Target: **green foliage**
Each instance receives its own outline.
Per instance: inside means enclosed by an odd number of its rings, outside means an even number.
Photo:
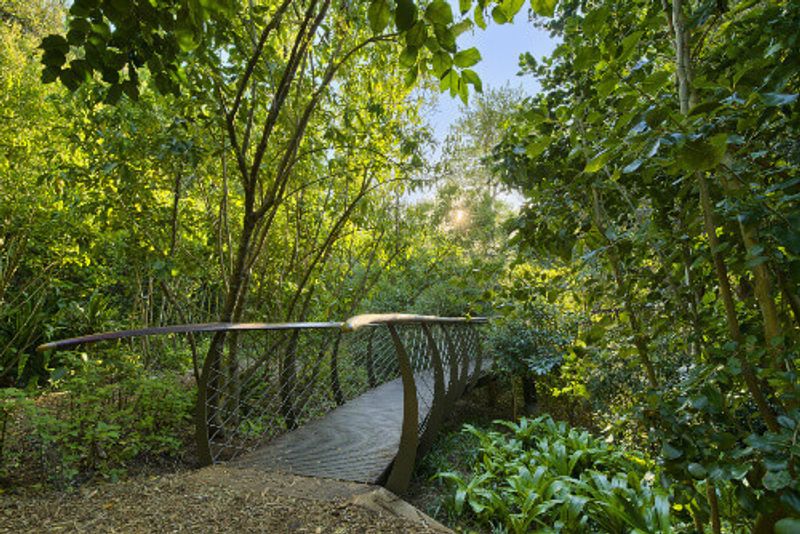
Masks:
[[[546,416],[535,419],[521,419],[519,423],[499,422],[508,432],[482,431],[468,425],[464,429],[479,440],[479,456],[473,465],[469,477],[452,471],[436,475],[450,482],[454,491],[450,505],[454,514],[471,516],[479,525],[516,533],[535,531],[558,532],[672,532],[669,495],[653,483],[652,464],[639,455],[622,451],[591,436],[588,432],[569,427]]]
[[[571,341],[566,326],[560,324],[555,311],[545,306],[530,303],[512,309],[502,306],[498,309],[504,314],[492,321],[491,328],[487,338],[487,345],[496,365],[507,373],[518,375],[532,374],[538,376],[543,376],[556,371],[564,361],[564,355]],[[509,302],[506,306],[513,306]]]
[[[528,201],[514,225],[519,264],[529,264],[539,278],[528,284],[528,293],[541,295],[574,319],[578,331],[554,380],[563,392],[585,396],[595,419],[630,443],[645,443],[660,452],[680,520],[701,525],[720,522],[724,528],[769,531],[780,517],[797,515],[797,477],[777,459],[796,457],[788,435],[796,419],[800,269],[795,232],[787,229],[798,220],[798,98],[800,83],[796,27],[800,20],[798,4],[790,2],[672,2],[669,15],[657,4],[558,2],[553,19],[536,21],[562,39],[552,56],[537,63],[529,54],[520,58],[524,69],[538,79],[543,91],[521,101],[494,153],[494,168],[504,183],[518,188]]]
[[[142,369],[122,355],[113,361],[93,361],[83,356],[71,360],[70,371],[58,383],[59,390],[34,396],[12,389],[2,389],[0,422],[6,431],[2,446],[2,477],[14,480],[37,471],[46,482],[63,484],[96,475],[116,480],[135,461],[180,457],[192,432],[191,417],[194,400],[193,389],[182,385],[174,373],[155,375],[142,373]]]

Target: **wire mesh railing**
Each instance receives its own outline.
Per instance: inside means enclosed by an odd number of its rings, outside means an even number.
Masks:
[[[343,323],[268,323],[183,325],[106,333],[45,344],[39,350],[61,349],[81,344],[146,336],[168,336],[173,350],[194,354],[197,397],[195,426],[198,453],[203,464],[232,460],[263,446],[273,439],[319,418],[370,390],[395,380],[401,381],[403,388],[403,425],[399,452],[386,484],[396,490],[405,488],[418,451],[429,447],[445,414],[481,369],[481,349],[478,327],[485,319],[453,318],[392,314],[356,316]]]

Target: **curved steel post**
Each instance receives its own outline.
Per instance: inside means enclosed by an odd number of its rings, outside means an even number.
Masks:
[[[404,493],[410,482],[414,469],[419,441],[418,429],[419,413],[416,387],[413,370],[409,356],[396,330],[395,325],[388,323],[387,327],[390,333],[397,354],[403,385],[403,420],[399,448],[386,483],[386,488],[396,494]]]
[[[446,393],[446,403],[449,410],[454,404],[456,400],[458,375],[458,361],[455,349],[451,338],[447,329],[443,329],[443,335],[446,347],[449,372],[449,378]]]
[[[197,396],[195,410],[195,437],[199,466],[207,466],[213,464],[214,462],[210,447],[206,404],[207,400],[207,375],[203,374],[197,381]]]
[[[446,402],[443,365],[441,355],[430,327],[428,324],[422,324],[421,326],[427,341],[429,352],[430,350],[434,376],[434,393],[426,427],[420,439],[419,448],[419,454],[423,454],[431,447],[440,427],[445,414]]]
[[[472,325],[469,328],[471,333],[474,338],[475,348],[474,346],[475,354],[475,367],[472,373],[472,376],[469,382],[469,388],[473,388],[477,383],[480,378],[483,360],[483,352],[479,333],[476,326]]]
[[[463,365],[463,361],[462,355],[452,338],[448,329],[444,328],[443,331],[447,348],[449,354],[450,368],[450,376],[449,385],[446,402],[448,407],[452,407],[461,395],[466,385],[465,379],[466,375],[458,365]]]

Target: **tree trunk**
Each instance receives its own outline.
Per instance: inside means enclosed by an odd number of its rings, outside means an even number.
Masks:
[[[719,241],[717,237],[715,218],[707,181],[702,173],[698,172],[694,174],[700,190],[700,204],[703,215],[705,229],[719,285],[720,296],[723,300],[730,337],[737,344],[736,355],[740,362],[744,379],[761,415],[769,429],[775,431],[779,428],[776,416],[767,402],[754,370],[742,349],[742,338],[726,266],[719,249]],[[673,0],[672,4],[673,26],[675,34],[676,61],[680,108],[681,114],[688,115],[694,97],[691,90],[691,76],[688,34],[685,25],[685,18],[683,12],[683,0]]]
[[[533,414],[538,404],[538,394],[534,375],[530,374],[522,377],[522,386],[523,398],[526,412],[529,414]]]

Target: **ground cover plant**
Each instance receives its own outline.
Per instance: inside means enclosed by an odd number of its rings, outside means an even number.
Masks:
[[[587,431],[569,427],[565,422],[555,422],[549,415],[531,419],[523,417],[518,422],[496,421],[504,430],[482,430],[467,424],[464,430],[477,438],[478,452],[467,473],[443,472],[435,476],[447,480],[454,490],[449,506],[454,515],[471,515],[478,525],[497,531],[520,533],[533,531],[546,532],[671,532],[669,495],[657,482],[654,463],[638,453],[626,452],[590,435]]]

